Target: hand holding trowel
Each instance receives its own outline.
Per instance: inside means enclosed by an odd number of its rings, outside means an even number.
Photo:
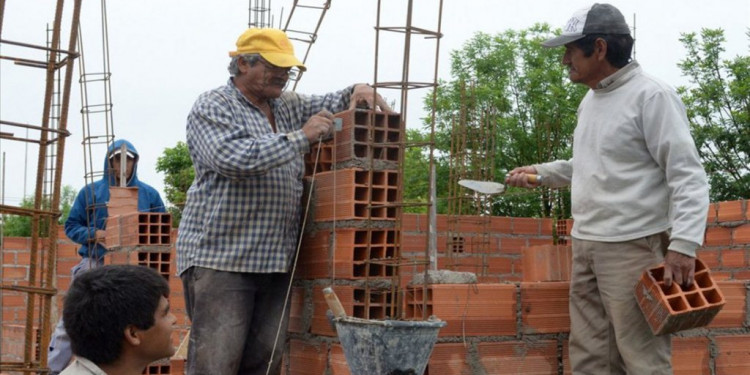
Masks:
[[[503,194],[506,189],[506,185],[497,182],[487,181],[483,181],[463,179],[457,183],[462,186],[482,194],[495,195]],[[543,177],[534,173],[527,173],[522,171],[518,172],[519,167],[507,175],[505,180],[506,184],[513,186],[525,187],[532,188],[538,186],[542,183]],[[524,167],[527,168],[534,168],[532,167]]]

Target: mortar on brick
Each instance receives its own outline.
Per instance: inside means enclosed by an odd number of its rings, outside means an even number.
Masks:
[[[488,375],[482,363],[478,348],[478,343],[473,340],[467,350],[467,354],[466,358],[469,365],[472,371],[472,374],[481,375]]]
[[[475,273],[467,272],[461,272],[446,270],[428,270],[426,277],[427,284],[477,284],[477,277]],[[408,286],[421,285],[425,284],[425,272],[421,272],[414,275],[412,280]]]

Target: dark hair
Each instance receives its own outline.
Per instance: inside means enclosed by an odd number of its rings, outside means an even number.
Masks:
[[[607,42],[606,60],[612,65],[617,68],[621,68],[628,64],[630,60],[634,40],[630,34],[590,34],[582,38],[571,43],[581,49],[586,57],[591,56],[594,50],[595,41],[600,38]]]
[[[80,274],[75,278],[65,298],[63,313],[64,328],[70,338],[73,353],[88,359],[97,364],[111,364],[121,355],[125,329],[129,324],[144,330],[153,326],[155,314],[162,296],[169,297],[169,287],[165,279],[154,270],[145,266],[129,265],[108,265],[91,269]]]

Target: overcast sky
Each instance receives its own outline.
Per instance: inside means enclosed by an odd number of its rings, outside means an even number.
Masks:
[[[156,160],[165,149],[185,140],[185,119],[196,97],[202,92],[224,84],[227,79],[228,51],[233,50],[236,39],[248,25],[248,0],[116,0],[107,2],[112,100],[115,136],[132,141],[140,153],[139,178],[163,192],[163,176],[154,170]],[[688,84],[676,64],[686,56],[679,39],[681,32],[699,32],[703,28],[723,28],[727,39],[725,58],[750,54],[750,41],[746,34],[750,25],[750,0],[629,0],[612,3],[621,10],[632,27],[635,18],[636,57],[646,70],[675,86]],[[296,89],[302,93],[322,93],[342,88],[354,82],[374,82],[376,0],[333,0],[321,26],[306,63],[308,70]],[[444,0],[438,75],[441,79],[450,79],[449,52],[458,49],[478,31],[493,34],[510,29],[520,30],[545,21],[555,28],[561,28],[575,10],[590,5],[591,1],[529,0]],[[0,120],[40,125],[44,84],[44,70],[16,66],[4,59],[0,63]],[[44,45],[46,38],[46,26],[54,17],[54,0],[7,0],[1,39]],[[33,195],[38,147],[30,143],[26,152],[23,143],[1,140],[0,149],[6,156],[5,181],[5,204],[18,204],[24,193],[24,164],[26,172],[26,195]],[[73,134],[67,140],[62,182],[79,190],[85,182],[78,77],[76,68],[67,129]],[[83,2],[81,20],[87,73],[101,72],[101,1],[88,0]],[[378,81],[400,81],[404,34],[382,33],[380,41]],[[415,37],[412,43],[410,81],[431,81],[434,73],[435,41]],[[437,29],[437,0],[415,0],[413,25],[430,30]],[[406,24],[406,0],[382,0],[381,26],[402,26]],[[421,101],[427,90],[410,90],[407,127],[420,127]],[[319,15],[312,11],[301,11],[293,16],[291,28],[310,29]],[[270,3],[276,25],[288,16],[292,0],[275,0]],[[3,44],[0,54],[44,58]],[[93,167],[98,170],[102,165],[104,148],[94,150]],[[24,130],[3,125],[0,131],[24,136]],[[102,124],[92,124],[91,133],[100,136],[105,132]],[[63,48],[67,45],[69,17],[64,21]],[[90,93],[90,104],[99,104],[101,95]],[[302,59],[306,45],[296,43],[298,57]],[[391,102],[399,98],[395,92],[382,92]],[[302,4],[323,4],[323,0],[301,0]],[[102,85],[91,85],[99,93]]]

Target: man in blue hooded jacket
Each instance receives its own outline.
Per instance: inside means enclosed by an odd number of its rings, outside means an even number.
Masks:
[[[99,180],[84,187],[77,195],[65,225],[66,235],[73,241],[82,245],[77,252],[83,259],[70,271],[73,280],[80,272],[103,265],[103,259],[107,249],[102,245],[104,238],[106,220],[108,216],[107,203],[110,198],[110,186],[138,187],[138,202],[137,206],[139,212],[165,212],[164,204],[158,192],[153,187],[137,179],[137,166],[139,155],[134,146],[126,140],[116,140],[110,146],[104,160],[104,176]],[[72,356],[69,337],[65,331],[62,318],[60,319],[50,340],[48,363],[52,374],[60,373],[68,364]],[[120,176],[121,167],[125,169],[126,183],[121,185]],[[121,166],[121,153],[123,149],[126,153],[126,166]]]

